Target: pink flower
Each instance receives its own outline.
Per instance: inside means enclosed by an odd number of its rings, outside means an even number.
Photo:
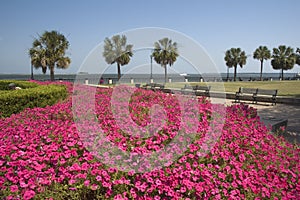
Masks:
[[[181,193],[185,193],[186,191],[186,187],[182,186],[180,189],[180,191]]]
[[[155,182],[157,186],[158,185],[161,185],[162,184],[160,180],[158,179],[157,178]]]
[[[32,190],[26,190],[23,196],[24,200],[28,200],[33,198],[35,196],[35,192]]]
[[[96,175],[96,180],[100,182],[102,181],[102,177],[98,175],[97,177]]]
[[[72,179],[69,180],[69,185],[71,185],[77,182],[75,181],[77,180]]]
[[[154,196],[154,200],[160,200],[161,199],[160,196],[156,195]]]
[[[222,179],[223,180],[225,180],[226,176],[224,173],[220,172],[218,173],[218,177]]]
[[[17,185],[14,185],[10,186],[11,193],[12,192],[17,192],[18,190],[18,186]]]
[[[85,186],[89,186],[90,184],[90,180],[85,180],[84,183]]]
[[[91,190],[97,190],[98,186],[99,185],[93,184],[91,186]]]
[[[245,154],[240,154],[239,156],[239,160],[242,162],[244,162],[246,159],[244,155]]]

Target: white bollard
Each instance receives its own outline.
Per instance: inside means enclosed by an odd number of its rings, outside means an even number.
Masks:
[[[153,83],[154,82],[153,79],[150,79],[150,83]]]
[[[111,84],[113,83],[112,79],[109,79],[108,83],[109,81],[109,84]]]
[[[131,78],[131,84],[134,84],[134,80],[135,79]]]
[[[169,83],[173,82],[171,81],[173,80],[169,79]]]
[[[86,77],[85,82],[85,84],[88,85],[89,83],[88,79]]]
[[[203,79],[201,77],[200,82],[203,82]]]
[[[185,82],[188,82],[188,79],[185,79]]]

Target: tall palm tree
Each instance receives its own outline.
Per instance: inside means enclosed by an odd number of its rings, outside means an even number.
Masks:
[[[106,38],[105,40],[103,55],[105,59],[108,64],[112,64],[117,63],[118,79],[118,81],[121,77],[121,70],[120,66],[127,65],[130,61],[130,59],[133,55],[132,49],[133,45],[129,44],[127,46],[127,39],[125,35],[119,36],[121,35],[116,35],[111,38],[112,39]]]
[[[296,58],[296,64],[299,65],[300,65],[300,48],[297,48],[296,52],[296,56],[297,60]]]
[[[229,68],[234,67],[234,81],[236,81],[237,68],[238,64],[241,68],[246,64],[246,61],[247,57],[245,51],[243,51],[239,48],[231,48],[225,52],[225,56],[224,59],[226,62],[226,64]]]
[[[160,41],[154,43],[154,50],[152,54],[153,57],[155,61],[163,67],[164,67],[165,71],[165,82],[167,82],[167,65],[172,66],[175,62],[176,61],[178,56],[179,56],[178,51],[177,44],[176,42],[172,42],[172,40],[168,38],[164,38],[162,39],[158,40]]]
[[[297,59],[295,54],[293,48],[289,47],[284,46],[286,45],[281,45],[277,48],[273,48],[273,53],[271,63],[272,67],[276,70],[276,69],[281,70],[281,77],[283,80],[283,72],[284,70],[288,70],[293,68],[295,64]]]
[[[45,74],[48,68],[50,71],[50,77],[51,81],[54,81],[54,70],[55,66],[58,68],[65,69],[69,66],[71,62],[70,58],[65,56],[67,50],[69,46],[69,43],[63,34],[61,34],[56,31],[45,31],[44,33],[33,41],[32,47],[29,51],[29,55],[31,59],[31,63],[36,69],[41,68],[43,73]]]
[[[271,58],[271,53],[269,49],[265,46],[260,46],[254,51],[253,58],[258,60],[261,62],[260,77],[261,82],[262,80],[263,64],[264,60],[266,60]]]

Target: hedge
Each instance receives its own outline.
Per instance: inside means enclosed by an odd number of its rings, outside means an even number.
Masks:
[[[61,100],[65,99],[67,96],[67,88],[63,85],[57,85],[53,84],[47,85],[39,85],[35,83],[28,82],[27,89],[3,91],[0,92],[0,117],[8,117],[13,114],[18,113],[22,111],[27,108],[41,107],[45,107],[48,105],[52,105]],[[22,88],[25,88],[25,85],[18,85],[17,82],[13,81],[16,85]],[[33,83],[37,85],[36,86],[34,87]]]
[[[39,86],[37,83],[27,81],[11,80],[0,80],[0,91],[5,90],[10,90],[9,85],[11,83],[13,83],[17,86],[15,87],[19,87],[23,89],[33,88]]]

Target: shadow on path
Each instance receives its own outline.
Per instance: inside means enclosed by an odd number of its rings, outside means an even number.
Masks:
[[[290,142],[296,142],[300,145],[300,106],[293,106],[289,105],[279,104],[275,106],[268,106],[254,105],[250,105],[256,108],[257,108],[258,114],[261,118],[264,117],[271,117],[284,119],[288,119],[288,124],[286,129],[286,133],[283,134],[284,138],[288,140]]]

